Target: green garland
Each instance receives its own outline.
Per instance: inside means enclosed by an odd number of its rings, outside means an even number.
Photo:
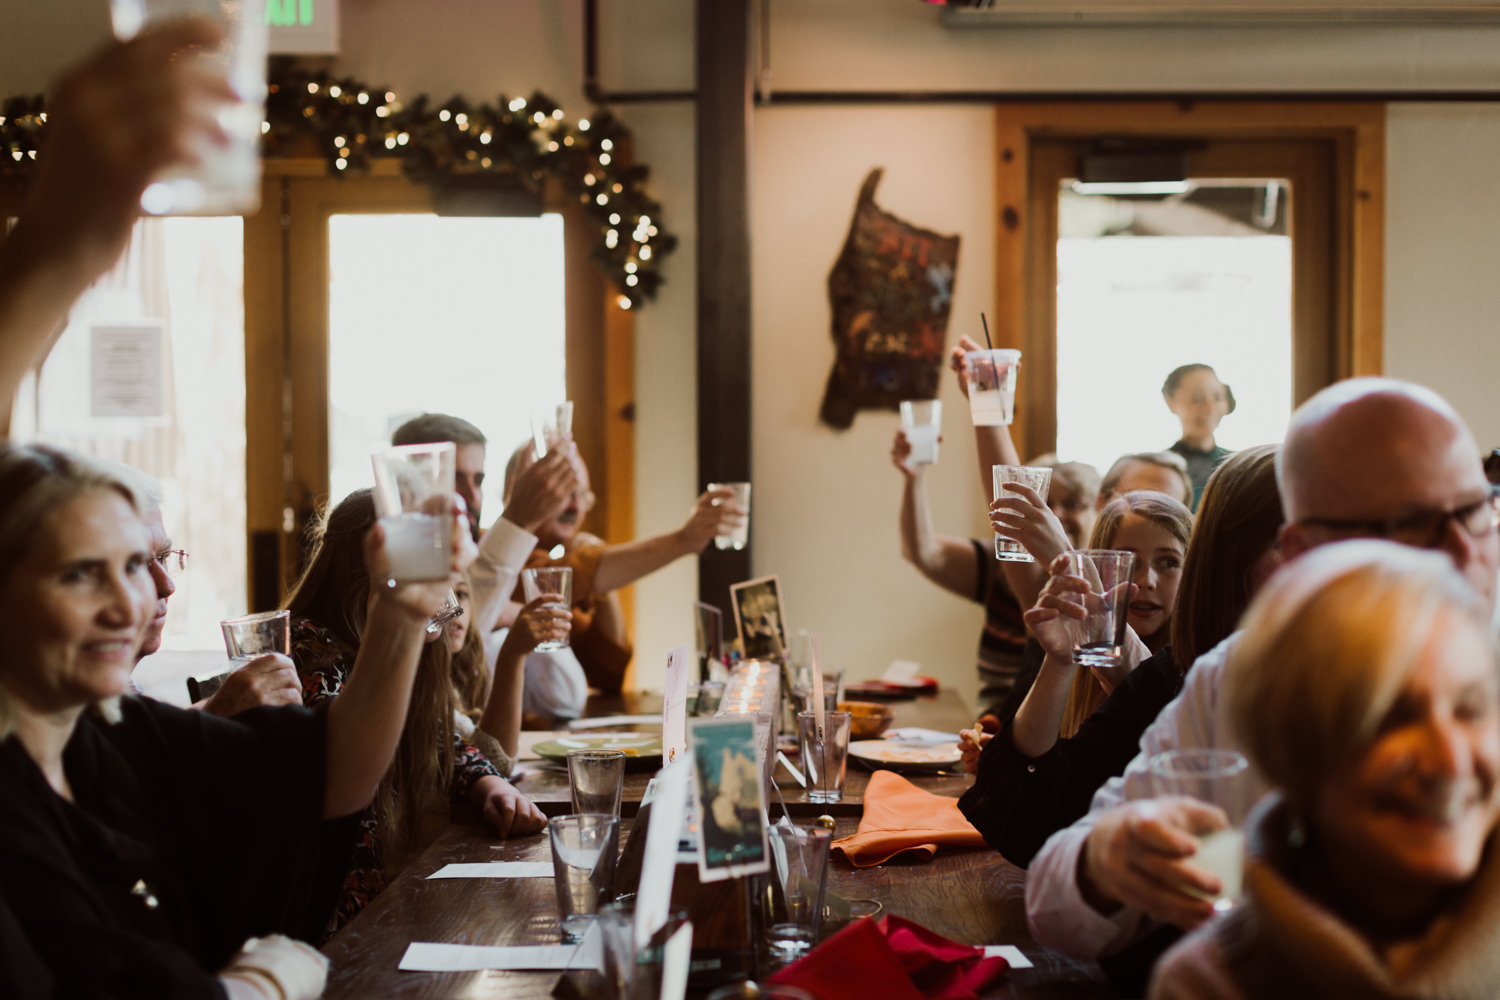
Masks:
[[[432,185],[457,175],[494,175],[508,177],[538,195],[548,178],[556,178],[570,197],[576,197],[600,234],[590,256],[618,286],[620,307],[631,308],[655,296],[661,284],[660,260],[675,248],[677,239],[662,228],[660,205],[645,193],[646,166],[617,164],[616,158],[629,133],[607,109],[571,125],[555,102],[537,92],[529,98],[499,98],[497,105],[472,105],[457,95],[435,109],[425,94],[404,105],[394,93],[349,79],[289,68],[273,60],[263,133],[263,155],[269,158],[291,156],[310,136],[327,159],[330,175],[364,172],[375,158],[397,159],[408,179]],[[29,173],[45,129],[46,116],[42,97],[13,97],[0,104],[0,175]]]

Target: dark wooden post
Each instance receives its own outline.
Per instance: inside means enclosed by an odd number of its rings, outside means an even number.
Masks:
[[[696,113],[698,228],[697,273],[698,305],[697,352],[698,470],[701,486],[712,481],[749,481],[751,477],[751,352],[749,190],[748,184],[752,97],[751,42],[751,5],[749,0],[697,0],[697,101]],[[720,551],[710,547],[699,561],[699,599],[725,610],[727,632],[731,618],[727,586],[751,576],[750,551]],[[752,516],[751,537],[753,545],[755,526]]]

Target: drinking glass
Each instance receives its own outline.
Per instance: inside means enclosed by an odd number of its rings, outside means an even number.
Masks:
[[[841,800],[846,768],[852,714],[846,711],[835,711],[824,712],[824,731],[820,739],[816,727],[816,712],[804,711],[798,714],[799,746],[802,766],[807,782],[807,801],[817,803],[835,803]]]
[[[538,567],[524,570],[521,575],[523,590],[527,603],[547,594],[560,595],[560,601],[549,602],[546,606],[567,610],[571,604],[571,569],[567,567]],[[536,651],[547,651],[565,648],[570,645],[570,633],[565,633],[561,638],[541,642],[536,647]]]
[[[551,818],[548,823],[560,920],[564,941],[571,943],[581,940],[603,905],[612,901],[618,853],[618,816],[597,814],[574,814]]]
[[[579,814],[594,814],[619,815],[627,757],[623,750],[596,749],[574,749],[567,753],[567,766],[573,810]]]
[[[774,890],[766,900],[765,933],[774,958],[784,963],[793,961],[810,951],[818,939],[822,927],[831,832],[821,827],[800,827],[787,823],[776,823],[769,827],[769,842],[771,853],[770,875]]]
[[[725,483],[707,483],[707,490],[726,488],[733,490],[733,495],[728,501],[743,510],[743,516],[737,525],[719,533],[715,539],[715,547],[720,550],[731,549],[736,551],[743,550],[747,544],[750,507],[750,498],[751,484],[747,482],[729,482]]]
[[[926,465],[935,464],[938,459],[941,424],[941,402],[936,400],[903,400],[899,405],[902,426],[911,449],[910,460],[912,464]]]
[[[1009,425],[1013,421],[1015,392],[1021,352],[1013,349],[992,349],[966,352],[964,364],[972,422],[976,426]]]
[[[541,459],[560,442],[572,432],[574,405],[570,400],[540,408],[533,413],[532,422],[533,442],[535,458]]]
[[[207,144],[193,151],[197,162],[170,167],[153,178],[140,196],[141,209],[152,215],[225,215],[254,213],[259,205],[261,164],[259,150],[267,86],[267,60],[269,33],[265,16],[265,0],[243,0],[232,4],[214,0],[109,0],[113,32],[119,40],[129,40],[151,23],[191,14],[223,23],[226,38],[220,47],[188,56],[208,71],[226,79],[237,98],[211,110],[215,119],[229,136],[225,145]]]
[[[395,447],[371,455],[375,478],[374,499],[379,522],[385,532],[385,548],[391,579],[398,582],[418,582],[448,579],[451,574],[451,541],[455,523],[448,506],[448,495],[454,493],[456,448],[452,442]]]
[[[220,623],[228,657],[233,665],[238,666],[256,657],[269,653],[290,654],[289,629],[289,610],[279,610],[222,619]]]
[[[443,626],[464,614],[464,608],[460,603],[455,590],[450,588],[444,603],[428,621],[425,632],[429,635],[435,635],[442,630]]]
[[[1134,567],[1134,554],[1128,551],[1087,549],[1068,553],[1067,572],[1088,581],[1089,593],[1079,595],[1086,613],[1082,620],[1068,620],[1074,634],[1074,659],[1083,666],[1112,667],[1118,665],[1122,656]]]
[[[999,500],[1005,493],[1002,488],[1007,483],[1020,483],[1030,487],[1038,493],[1044,503],[1047,499],[1052,471],[1050,467],[994,465],[992,469],[992,499]],[[1003,537],[997,533],[994,540],[997,561],[1034,562],[1034,558],[1020,543]]]
[[[1217,876],[1223,888],[1217,896],[1209,897],[1216,911],[1222,912],[1231,908],[1241,893],[1245,837],[1244,821],[1253,803],[1253,787],[1246,758],[1237,751],[1214,749],[1183,749],[1156,753],[1148,761],[1153,793],[1158,796],[1185,796],[1222,810],[1225,821],[1223,825],[1197,833],[1198,849],[1191,862]]]

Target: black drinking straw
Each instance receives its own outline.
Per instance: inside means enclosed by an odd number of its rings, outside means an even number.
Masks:
[[[993,346],[987,324],[987,320],[984,312],[981,312],[981,320],[986,340],[987,347],[993,351]]]

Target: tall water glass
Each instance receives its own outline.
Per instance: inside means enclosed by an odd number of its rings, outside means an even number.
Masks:
[[[559,917],[564,940],[568,942],[580,941],[603,905],[613,900],[615,875],[618,858],[618,816],[597,814],[574,814],[551,818],[548,823],[554,870],[554,882],[559,908]]]
[[[1009,492],[1002,489],[1006,483],[1019,483],[1030,487],[1036,491],[1045,504],[1048,495],[1052,471],[1051,467],[994,465],[992,469],[992,499],[997,500]],[[1034,562],[1034,559],[1021,543],[1003,537],[997,533],[994,540],[997,561]]]
[[[456,448],[452,442],[397,447],[371,454],[375,483],[373,494],[378,518],[385,534],[385,551],[389,564],[390,578],[400,583],[445,580],[451,576],[451,548],[455,519],[450,513],[449,496],[454,492]]]
[[[743,550],[747,545],[750,508],[750,500],[751,484],[747,482],[729,482],[725,483],[707,483],[707,489],[711,491],[726,488],[732,489],[733,494],[728,501],[743,510],[743,516],[739,523],[719,533],[715,538],[715,548],[722,550],[731,549],[736,551]]]
[[[1156,753],[1148,761],[1153,793],[1158,796],[1185,796],[1218,808],[1223,814],[1223,822],[1211,824],[1201,831],[1193,831],[1198,840],[1197,852],[1190,861],[1220,878],[1222,892],[1210,898],[1216,911],[1230,910],[1241,893],[1245,838],[1244,822],[1253,803],[1254,788],[1246,758],[1237,751],[1213,749],[1184,749]]]
[[[1014,402],[1021,352],[1013,349],[973,350],[965,354],[964,365],[972,422],[976,426],[1012,424],[1014,415]]]
[[[923,465],[935,464],[938,460],[942,405],[939,400],[903,400],[899,405],[902,426],[911,449],[910,460],[912,464]]]
[[[824,731],[820,739],[816,726],[816,712],[804,711],[798,714],[799,747],[802,766],[807,782],[807,800],[816,803],[835,803],[840,801],[845,778],[851,722],[851,714],[846,711],[825,711],[824,716]]]
[[[219,0],[110,0],[111,21],[115,37],[126,41],[151,24],[190,14],[222,23],[226,39],[220,47],[190,55],[204,70],[226,79],[238,100],[200,110],[224,128],[229,141],[224,145],[206,143],[193,151],[197,162],[170,167],[151,180],[139,199],[143,211],[156,215],[225,215],[254,213],[259,205],[261,163],[259,149],[267,86],[268,29],[265,14],[265,0],[237,0],[232,4]]]
[[[619,815],[625,774],[626,756],[624,750],[594,749],[574,749],[567,752],[567,765],[572,805],[575,813]]]
[[[527,603],[547,594],[559,595],[560,600],[551,602],[543,606],[567,610],[571,605],[571,592],[572,570],[567,567],[539,567],[523,570],[521,575],[523,590]],[[567,648],[570,644],[570,633],[566,633],[559,638],[543,641],[535,647],[538,652]]]
[[[831,838],[831,831],[820,827],[806,828],[778,822],[769,827],[769,842],[772,855],[770,873],[776,893],[766,901],[767,911],[763,924],[773,957],[782,962],[793,961],[809,951],[816,944],[821,931]]]
[[[1122,657],[1134,567],[1134,554],[1128,551],[1086,549],[1068,553],[1067,573],[1084,579],[1089,585],[1088,594],[1076,595],[1084,606],[1085,616],[1082,620],[1069,620],[1074,633],[1074,659],[1083,666],[1112,667],[1118,665]]]

